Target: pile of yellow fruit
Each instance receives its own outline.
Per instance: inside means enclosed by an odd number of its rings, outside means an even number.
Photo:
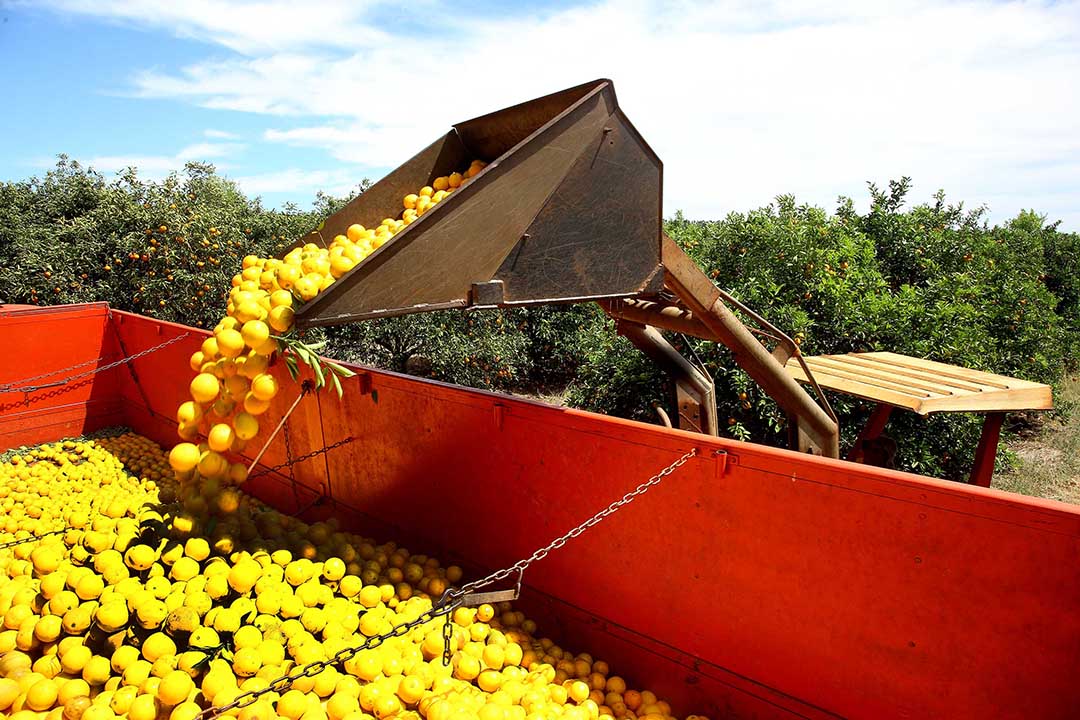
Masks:
[[[150,440],[128,432],[115,437],[53,443],[9,454],[0,465],[0,544],[21,538],[39,538],[0,550],[0,716],[20,720],[42,718],[72,720],[194,720],[205,708],[225,706],[243,692],[268,687],[275,678],[421,616],[446,587],[462,579],[460,567],[442,567],[436,559],[340,530],[334,521],[309,523],[281,514],[239,491],[233,507],[214,502],[216,487],[204,481],[195,494],[173,480],[165,453]],[[632,690],[603,663],[537,638],[535,624],[505,604],[456,609],[451,618],[453,660],[443,666],[443,620],[435,620],[324,669],[229,715],[246,720],[370,720],[387,718],[445,720],[613,720],[617,718],[667,719],[672,709],[649,692]]]
[[[386,218],[373,230],[355,223],[324,248],[312,243],[291,250],[283,259],[267,259],[249,255],[242,260],[242,271],[233,277],[227,305],[227,315],[214,329],[214,333],[190,359],[190,367],[197,374],[190,384],[191,401],[184,402],[177,411],[178,434],[183,441],[172,449],[169,460],[182,483],[193,479],[216,482],[220,485],[239,485],[247,478],[245,465],[229,461],[227,454],[241,452],[260,431],[258,416],[265,412],[279,391],[277,380],[267,371],[273,356],[282,348],[273,333],[286,334],[293,328],[295,304],[312,300],[395,235],[470,180],[485,167],[485,162],[475,159],[464,173],[454,172],[403,198],[400,218]],[[194,442],[201,437],[206,439],[201,445]]]

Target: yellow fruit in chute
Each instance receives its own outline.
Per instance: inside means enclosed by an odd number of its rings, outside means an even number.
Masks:
[[[232,427],[225,423],[218,423],[212,427],[208,435],[207,442],[211,449],[217,452],[221,453],[229,451],[234,439],[234,432]]]
[[[421,197],[430,197],[434,194],[434,189],[430,186],[425,186],[420,190],[419,195]]]
[[[286,290],[279,290],[272,293],[270,297],[271,308],[282,307],[292,307],[293,303],[293,294]]]
[[[435,191],[445,191],[449,186],[449,178],[444,176],[437,178],[433,181],[432,186]]]
[[[240,304],[236,309],[234,316],[240,322],[245,323],[254,320],[258,320],[263,318],[266,312],[256,300],[249,300]]]
[[[265,372],[269,364],[269,358],[265,355],[261,355],[253,351],[245,357],[244,362],[240,369],[239,374],[250,380]],[[273,315],[271,312],[271,320]]]
[[[235,401],[243,398],[250,389],[250,384],[248,378],[242,374],[238,374],[230,377],[225,380],[224,384],[230,398]],[[246,358],[243,365],[246,365]]]
[[[363,236],[365,229],[363,225],[359,224],[352,224],[346,230],[347,239],[353,242],[357,242],[358,239]]]
[[[220,354],[227,358],[234,358],[240,355],[244,348],[245,341],[241,333],[234,329],[225,329],[215,334]]]
[[[203,417],[203,411],[200,405],[191,401],[186,401],[179,406],[177,413],[177,419],[179,423],[186,424],[197,423]]]
[[[220,510],[226,514],[230,514],[236,511],[239,507],[240,499],[237,493],[229,488],[220,492],[217,498],[217,505]]]
[[[354,262],[348,258],[342,255],[343,256],[336,257],[331,261],[330,270],[331,275],[336,279],[339,278],[351,270],[354,266]],[[271,312],[271,317],[273,316]]]
[[[448,184],[450,188],[456,188],[460,187],[463,181],[463,176],[459,172],[455,172],[450,174],[448,178]]]
[[[287,306],[279,306],[272,309],[269,314],[268,319],[270,325],[276,332],[283,333],[287,332],[292,327],[295,317],[295,313],[291,307]],[[342,258],[343,261],[350,263],[350,269],[352,264],[347,258]],[[340,268],[341,263],[335,261]]]
[[[243,412],[236,415],[233,421],[233,426],[238,437],[244,440],[250,440],[258,434],[259,430],[259,425],[258,420],[252,415],[247,412]],[[262,377],[270,377],[268,376],[259,376]]]
[[[203,404],[211,402],[217,397],[220,391],[220,385],[218,379],[209,373],[200,373],[190,382],[190,389],[191,395],[196,402]]]
[[[253,348],[258,347],[267,340],[270,334],[270,329],[266,324],[260,320],[250,320],[242,326],[241,335],[244,343]]]
[[[311,275],[306,275],[295,282],[295,287],[296,291],[304,301],[310,301],[319,293],[319,287],[318,283],[314,281]]]
[[[204,340],[201,346],[201,350],[204,362],[208,362],[214,360],[218,357],[219,352],[216,339],[213,337],[209,337]]]
[[[254,352],[259,355],[267,356],[271,355],[279,350],[279,346],[277,341],[272,337],[265,342],[257,348],[254,348]]]
[[[216,451],[210,450],[202,455],[198,463],[199,472],[203,477],[212,478],[220,476],[227,470],[228,462]]]
[[[242,269],[247,269],[259,265],[261,261],[257,256],[250,254],[244,257],[242,261]]]
[[[193,469],[198,465],[200,458],[200,453],[198,447],[191,443],[180,443],[173,447],[169,454],[169,464],[176,472],[187,472]]]
[[[300,273],[299,268],[291,264],[287,264],[277,269],[276,273],[277,281],[280,287],[287,291],[292,288],[300,277]]]
[[[278,391],[278,384],[276,380],[272,375],[264,373],[253,379],[251,385],[251,392],[257,399],[268,401],[272,400],[276,395]]]
[[[198,372],[206,360],[203,353],[201,350],[192,354],[189,361],[189,365],[193,371]]]
[[[270,401],[259,399],[250,392],[245,396],[243,404],[245,412],[251,415],[256,416],[266,412],[270,406]]]
[[[212,411],[215,416],[223,419],[228,417],[233,411],[235,407],[235,401],[230,398],[221,397],[212,405]]]
[[[229,473],[229,481],[236,485],[241,485],[247,480],[248,470],[246,466],[242,463],[235,463],[230,466]]]

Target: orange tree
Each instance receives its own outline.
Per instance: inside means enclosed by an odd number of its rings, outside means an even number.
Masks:
[[[189,163],[182,173],[170,175],[160,182],[144,181],[130,168],[109,182],[100,174],[62,156],[55,167],[42,178],[0,184],[0,302],[51,304],[104,300],[114,307],[203,327],[211,327],[220,316],[230,281],[245,253],[271,253],[307,231],[318,222],[320,211],[302,212],[293,207],[272,211],[245,197],[233,183],[217,175],[209,164]]]
[[[870,210],[862,215],[845,199],[833,215],[783,196],[770,206],[713,222],[691,222],[677,214],[665,228],[717,283],[799,339],[806,354],[889,350],[1056,384],[1074,361],[1080,342],[1080,235],[1064,233],[1029,211],[1002,225],[989,227],[982,212],[948,204],[940,192],[928,203],[904,209],[911,183],[905,178],[882,190],[872,186]],[[585,361],[571,387],[570,402],[582,407],[647,420],[656,418],[650,403],[667,398],[665,379],[609,327],[586,334]],[[957,415],[922,418],[905,413],[895,415],[889,431],[899,443],[898,461],[904,469],[947,477],[962,477],[970,465],[980,426],[978,417]],[[726,349],[711,343],[691,341],[716,381],[721,425],[732,436],[777,444],[784,443],[786,418],[735,364]],[[833,397],[848,447],[871,410],[867,404],[844,397]]]

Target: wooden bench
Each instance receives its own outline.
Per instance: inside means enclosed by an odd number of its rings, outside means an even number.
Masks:
[[[868,352],[837,355],[808,356],[803,358],[818,384],[823,388],[876,402],[876,407],[848,456],[849,461],[863,462],[865,445],[881,436],[893,407],[904,408],[924,416],[938,412],[974,412],[986,415],[970,478],[972,484],[989,487],[993,471],[1001,425],[1007,411],[1048,410],[1053,408],[1051,387],[1047,385],[888,352]],[[797,381],[810,382],[796,357],[787,361],[787,369]]]

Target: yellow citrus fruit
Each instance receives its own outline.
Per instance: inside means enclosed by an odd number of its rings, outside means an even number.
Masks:
[[[255,437],[259,431],[259,424],[257,418],[248,412],[241,412],[236,415],[233,421],[233,425],[235,429],[236,436],[244,440],[249,440]],[[269,376],[259,376],[263,378]],[[268,402],[268,399],[263,402]]]
[[[42,679],[33,684],[26,692],[25,703],[28,709],[40,712],[48,710],[55,704],[58,694],[58,689],[56,683],[50,679]]]
[[[269,314],[268,319],[270,326],[277,332],[284,333],[291,329],[294,323],[295,313],[290,306],[281,305],[272,309]],[[334,277],[338,277],[352,267],[350,265]],[[343,258],[344,262],[350,262],[347,258]],[[337,267],[342,268],[340,262]],[[334,266],[332,266],[332,273],[334,270]]]
[[[224,329],[214,335],[217,341],[219,352],[224,358],[234,358],[239,356],[244,350],[244,339],[240,332],[234,329]]]
[[[352,242],[358,242],[363,236],[365,232],[364,226],[359,224],[352,224],[347,228],[346,233],[347,239]]]
[[[218,379],[214,376],[208,373],[200,373],[191,381],[190,388],[191,395],[196,402],[203,404],[210,403],[217,397],[220,390],[220,385]]]
[[[197,446],[191,443],[179,443],[169,452],[169,464],[176,472],[186,472],[195,468],[199,461],[201,454]]]
[[[254,319],[244,323],[241,332],[243,342],[250,347],[254,348],[259,346],[267,340],[270,334],[270,328],[262,320]]]
[[[234,440],[234,431],[232,427],[225,423],[218,423],[213,426],[209,432],[207,438],[207,442],[210,448],[215,451],[221,453],[229,451]]]
[[[203,417],[203,412],[201,406],[192,401],[186,401],[179,406],[177,413],[177,421],[180,423],[197,423]]]
[[[173,670],[163,677],[157,689],[157,697],[163,706],[174,706],[186,701],[195,689],[194,683],[187,673],[180,670]]]
[[[275,397],[278,391],[278,384],[275,378],[271,375],[263,373],[252,380],[251,387],[251,392],[258,400],[270,401]]]

